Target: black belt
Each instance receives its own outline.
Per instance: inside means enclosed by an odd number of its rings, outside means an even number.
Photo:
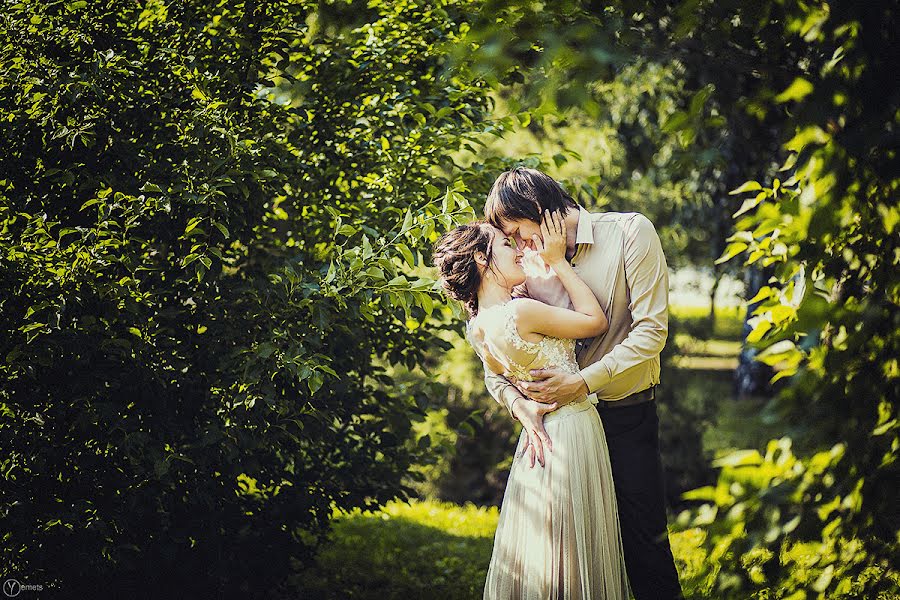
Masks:
[[[623,398],[619,400],[611,401],[598,400],[597,405],[598,408],[610,408],[631,406],[651,401],[655,399],[655,386],[651,386],[651,387]]]

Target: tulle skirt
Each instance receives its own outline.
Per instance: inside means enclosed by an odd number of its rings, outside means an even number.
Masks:
[[[503,499],[484,591],[484,600],[627,600],[629,595],[614,487],[605,436],[598,413],[591,402],[584,401],[567,405],[545,416],[544,424],[553,445],[553,453],[545,451],[545,467],[531,467],[527,455],[514,460]],[[518,443],[521,449],[525,440],[524,431]]]

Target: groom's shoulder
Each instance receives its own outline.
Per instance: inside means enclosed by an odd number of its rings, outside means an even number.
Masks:
[[[652,222],[644,215],[638,212],[590,212],[591,219],[594,226],[615,226],[622,227],[639,225],[638,226],[648,225],[653,228]]]

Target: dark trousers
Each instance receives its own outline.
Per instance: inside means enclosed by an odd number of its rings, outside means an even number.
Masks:
[[[663,476],[659,447],[659,423],[655,400],[624,407],[604,407],[598,404],[598,410],[605,430],[616,491],[627,573],[635,600],[670,600],[683,598],[668,538]]]

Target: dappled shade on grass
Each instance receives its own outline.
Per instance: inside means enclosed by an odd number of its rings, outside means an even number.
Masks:
[[[413,501],[409,504],[397,502],[390,503],[377,513],[355,512],[338,516],[330,542],[319,555],[315,566],[296,573],[292,581],[303,597],[330,599],[346,598],[380,600],[421,598],[468,599],[481,597],[499,514],[498,509],[431,501]],[[671,541],[680,575],[685,581],[700,581],[706,553],[699,549],[700,530],[689,530],[671,534]]]
[[[341,515],[336,519],[331,541],[318,556],[316,567],[297,572],[294,582],[302,597],[329,599],[354,598],[379,600],[421,598],[465,599],[480,597],[490,557],[498,515],[497,508],[479,508],[469,504],[463,506],[431,501],[414,503],[390,503],[377,513],[363,513],[359,511]]]

